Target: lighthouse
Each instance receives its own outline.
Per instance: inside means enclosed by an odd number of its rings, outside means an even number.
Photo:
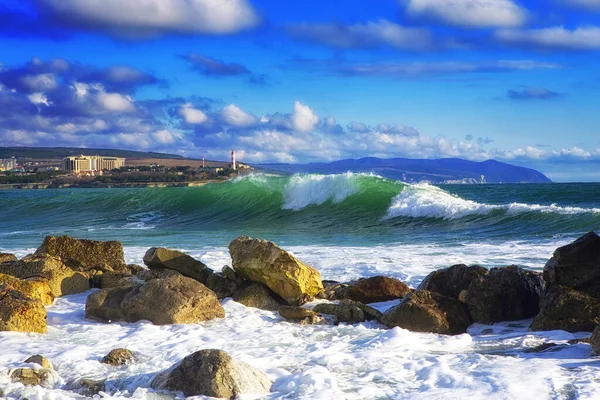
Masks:
[[[232,150],[231,153],[231,168],[234,170],[236,170],[236,165],[235,150]]]

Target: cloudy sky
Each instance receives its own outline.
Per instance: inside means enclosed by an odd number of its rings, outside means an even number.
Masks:
[[[424,158],[458,157],[477,161],[491,158],[539,169],[555,180],[600,180],[600,0],[123,0],[3,0],[0,6],[0,146],[64,146],[118,148],[176,153],[188,156],[227,159],[230,149],[236,149],[241,159],[248,162],[311,162],[370,156]]]

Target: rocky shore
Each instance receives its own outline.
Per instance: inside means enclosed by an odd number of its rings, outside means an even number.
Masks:
[[[488,270],[479,266],[456,265],[430,273],[417,288],[411,288],[396,278],[377,276],[344,283],[322,280],[318,271],[273,243],[244,236],[233,240],[229,246],[232,265],[215,272],[199,261],[179,251],[163,248],[149,248],[143,259],[145,266],[126,264],[121,243],[75,239],[67,236],[47,237],[35,253],[19,259],[12,254],[0,254],[0,331],[30,332],[43,335],[47,330],[47,307],[58,297],[90,291],[85,306],[85,317],[99,323],[150,321],[156,325],[179,324],[199,324],[213,319],[216,324],[226,314],[220,302],[228,297],[246,306],[277,312],[282,323],[309,324],[357,324],[371,320],[383,328],[399,327],[410,331],[452,335],[464,334],[472,323],[492,324],[497,322],[533,319],[530,331],[563,330],[569,332],[591,332],[589,342],[594,352],[600,353],[600,239],[595,233],[588,233],[569,245],[557,249],[541,273],[513,266]],[[222,350],[206,349],[190,354],[166,370],[157,372],[149,386],[158,391],[180,392],[187,396],[203,395],[215,397],[234,398],[245,393],[269,393],[272,384],[265,373],[231,356]],[[14,382],[45,387],[60,387],[60,375],[53,369],[52,361],[37,353],[23,362],[23,366],[8,370],[0,364],[0,372]],[[104,364],[115,366],[135,363],[137,355],[126,349],[114,349],[101,360]],[[82,379],[67,389],[83,395],[105,392],[104,382]],[[368,304],[392,300],[399,302],[382,313]]]

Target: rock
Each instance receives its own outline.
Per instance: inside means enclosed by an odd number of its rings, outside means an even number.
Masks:
[[[134,361],[134,357],[133,353],[129,350],[124,348],[117,348],[119,349],[114,349],[109,352],[108,355],[104,356],[101,362],[104,364],[108,364],[114,366],[120,366],[133,363]]]
[[[319,297],[325,299],[333,301],[336,300],[347,299],[347,293],[349,285],[341,283],[336,281],[325,280],[321,282],[323,283],[324,289],[322,293]]]
[[[590,344],[594,353],[598,355],[600,354],[600,325],[598,325],[593,331],[592,335],[590,339]]]
[[[196,280],[179,275],[161,279],[152,279],[145,282],[137,283],[130,287],[119,287],[100,290],[87,297],[86,304],[86,317],[104,321],[119,321],[134,322],[142,320],[148,320],[157,325],[174,324],[187,324],[224,317],[225,313],[215,294]]]
[[[376,276],[374,277],[361,279],[354,283],[349,285],[347,289],[346,296],[349,299],[360,302],[364,304],[387,301],[402,298],[412,290],[404,283],[398,279],[382,276]]]
[[[335,315],[338,321],[353,324],[363,322],[369,320],[377,320],[382,317],[382,313],[374,309],[359,302],[347,299],[339,301],[339,304],[329,303],[323,303],[316,305],[313,311],[322,314]]]
[[[158,248],[154,247],[149,249],[145,254],[143,260],[150,270],[161,269],[174,270],[185,276],[196,280],[202,283],[206,282],[209,273],[214,272],[203,263],[182,252],[165,248]]]
[[[17,382],[27,386],[40,386],[49,389],[54,387],[59,379],[57,374],[52,369],[36,368],[37,369],[29,368],[18,368],[11,371],[10,378],[13,382]]]
[[[136,275],[140,272],[142,271],[146,271],[146,268],[136,264],[127,264],[125,270],[125,272],[130,274],[132,275]]]
[[[558,285],[548,285],[542,294],[540,304],[540,311],[529,328],[533,331],[562,330],[570,332],[579,332],[583,331],[592,332],[600,322],[600,300],[596,297],[582,291]]]
[[[583,290],[587,287],[596,286],[600,285],[600,238],[595,232],[590,232],[568,245],[556,249],[552,257],[547,263],[544,269],[544,279],[547,283],[559,285],[573,288]]]
[[[478,266],[467,266],[463,264],[459,264],[447,268],[434,271],[429,274],[421,283],[418,287],[419,290],[426,290],[439,293],[445,296],[458,299],[459,295],[463,290],[467,290],[473,280],[488,273],[488,269]]]
[[[260,284],[252,283],[234,293],[233,296],[233,300],[246,306],[271,311],[277,311],[282,304],[274,297],[277,296],[264,286]]]
[[[154,270],[144,270],[137,273],[136,277],[144,281],[148,281],[152,279],[163,279],[176,276],[183,276],[178,272],[173,270],[165,269],[156,269]]]
[[[480,276],[472,281],[464,296],[464,300],[474,321],[489,324],[504,321],[520,320],[534,317],[539,311],[539,302],[543,284],[541,274],[514,266],[491,269],[488,274]]]
[[[106,380],[95,380],[87,378],[82,378],[78,383],[81,388],[82,388],[84,393],[92,397],[97,394],[101,392],[106,392]]]
[[[337,320],[328,320],[317,313],[311,310],[297,306],[281,306],[278,311],[281,317],[288,321],[298,323],[304,325],[323,325],[332,323],[333,324],[337,322]]]
[[[35,255],[43,255],[45,254],[61,258],[66,265],[75,270],[85,272],[99,264],[108,264],[116,271],[125,269],[125,263],[122,243],[115,241],[104,242],[82,239],[77,239],[67,236],[53,237],[55,236],[47,236],[40,247],[36,251]]]
[[[269,393],[272,384],[265,374],[249,365],[232,359],[227,353],[221,350],[201,350],[186,357],[179,363],[175,365],[168,370],[156,376],[152,383],[152,387],[159,389],[164,389],[183,392],[186,397],[199,395],[221,398],[234,399],[240,395],[249,393],[258,394],[264,394]]]
[[[298,260],[294,256],[270,242],[243,236],[232,241],[229,246],[233,268],[237,274],[247,280],[263,284],[280,296],[290,305],[299,305],[313,298],[324,290],[319,272],[308,265]]]
[[[216,294],[219,299],[223,299],[227,297],[231,297],[237,289],[237,285],[235,281],[226,278],[220,274],[216,273],[211,270],[207,274],[205,283],[203,282],[206,286]]]
[[[381,319],[382,323],[390,328],[395,327],[400,327],[411,331],[455,335],[465,333],[468,327],[472,322],[463,304],[456,299],[450,298],[437,293],[423,290],[417,290],[404,297],[398,305],[386,311]]]
[[[133,277],[130,273],[107,272],[103,273],[97,274],[92,277],[93,287],[102,289],[123,286],[131,285],[133,283],[128,279]]]
[[[41,301],[32,299],[9,285],[4,284],[0,284],[0,331],[13,331],[26,332],[45,333],[47,328],[46,322],[47,318],[46,310]]]
[[[0,264],[0,273],[11,275],[21,279],[41,277],[46,279],[54,297],[84,292],[90,289],[89,277],[83,273],[74,271],[63,263],[60,258],[55,257],[43,254],[44,255],[29,255],[15,263],[9,264]]]
[[[221,275],[224,277],[236,283],[237,287],[241,287],[246,282],[242,277],[237,275],[233,269],[229,266],[225,266],[222,268]]]
[[[54,297],[46,279],[40,278],[31,278],[23,280],[10,275],[0,274],[0,284],[7,284],[31,298],[41,301],[43,305],[50,305],[54,302]]]
[[[53,370],[53,367],[49,359],[41,355],[35,355],[30,357],[23,362],[28,363],[34,363],[39,365],[43,368],[46,369]]]
[[[0,253],[0,264],[5,263],[10,263],[18,261],[17,257],[13,254],[7,253]]]
[[[539,353],[544,352],[548,350],[552,351],[556,351],[560,350],[560,345],[555,343],[549,342],[538,345],[532,348],[525,349],[522,353]]]

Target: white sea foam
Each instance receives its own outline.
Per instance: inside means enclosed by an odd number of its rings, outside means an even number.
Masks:
[[[294,175],[286,186],[283,193],[284,203],[283,209],[295,210],[299,210],[311,205],[319,205],[329,201],[335,203],[339,203],[360,190],[356,180],[357,174],[349,173],[345,174],[325,175]]]

